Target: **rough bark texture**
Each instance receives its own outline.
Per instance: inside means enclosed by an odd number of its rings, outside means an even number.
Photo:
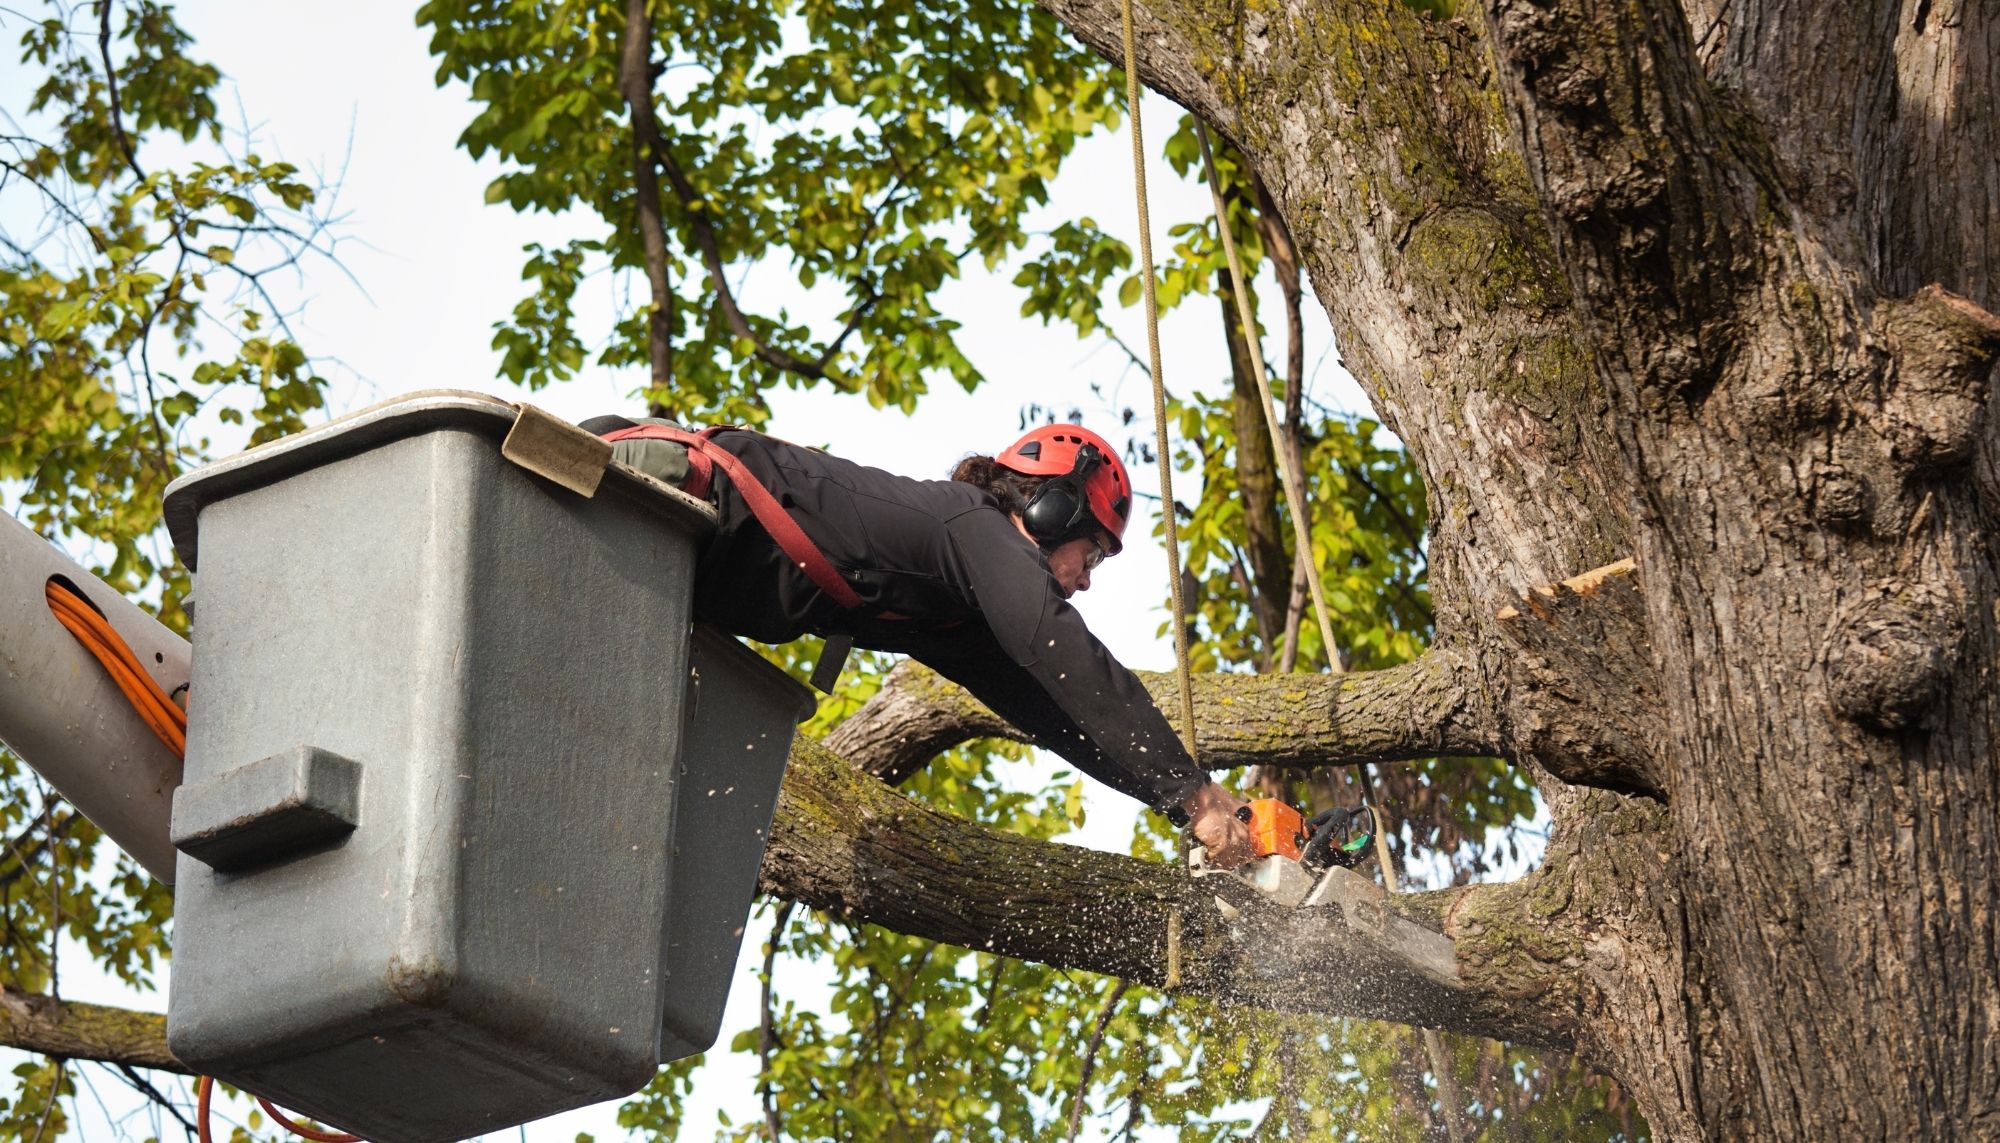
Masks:
[[[35,994],[0,990],[0,1045],[59,1058],[98,1061],[193,1074],[167,1050],[165,1038],[165,1018],[161,1015],[60,1000]]]
[[[1581,935],[1586,981],[1578,1048],[1629,1088],[1663,1138],[1984,1138],[2000,1134],[2000,802],[1996,521],[2000,479],[1990,407],[2000,235],[2000,14],[1958,0],[1686,0],[1484,0],[1455,22],[1428,21],[1395,0],[1146,0],[1137,13],[1142,78],[1229,134],[1271,190],[1353,370],[1410,448],[1430,488],[1440,652],[1467,662],[1468,706],[1548,796],[1568,874],[1549,926]],[[1116,0],[1042,0],[1085,43],[1116,59]],[[1629,555],[1636,568],[1583,589],[1536,590]]]
[[[1393,669],[1342,675],[1197,675],[1194,679],[1198,758],[1207,768],[1222,770],[1253,765],[1304,767],[1504,752],[1501,741],[1483,732],[1494,716],[1479,707],[1468,664],[1441,652]],[[906,662],[893,669],[880,693],[828,735],[827,745],[873,776],[897,783],[946,748],[980,737],[1025,738],[960,688],[918,664]],[[1178,686],[1174,673],[1136,672],[1170,722],[1179,730]]]

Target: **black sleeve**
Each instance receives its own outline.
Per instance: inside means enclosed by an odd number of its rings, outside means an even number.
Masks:
[[[998,511],[984,510],[962,514],[950,521],[951,534],[987,631],[941,632],[913,655],[963,687],[1019,729],[1090,776],[1157,809],[1179,804],[1207,781],[1137,678],[1107,651],[1061,594],[1036,552]]]

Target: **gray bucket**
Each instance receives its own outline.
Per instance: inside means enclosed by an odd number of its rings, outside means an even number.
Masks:
[[[371,1139],[412,1143],[458,1139],[635,1091],[669,1058],[707,1047],[719,1021],[795,723],[811,709],[804,689],[725,635],[691,633],[689,602],[696,548],[713,521],[706,505],[616,466],[590,499],[559,488],[501,458],[514,407],[474,393],[423,393],[404,398],[197,471],[169,488],[166,511],[177,549],[198,578],[186,783],[176,796],[177,893],[168,1041],[182,1062]]]

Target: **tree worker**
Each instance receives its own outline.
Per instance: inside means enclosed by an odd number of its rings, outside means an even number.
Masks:
[[[903,477],[744,429],[685,430],[666,421],[611,416],[584,421],[583,427],[612,441],[614,459],[710,501],[718,511],[718,527],[698,557],[693,606],[696,619],[774,645],[814,632],[828,638],[828,656],[837,668],[849,645],[907,655],[958,684],[1011,724],[1100,782],[1141,801],[1192,832],[1214,863],[1233,867],[1252,856],[1250,835],[1236,811],[1245,804],[1200,770],[1138,680],[1093,636],[1067,599],[1090,586],[1091,573],[1105,557],[1119,553],[1133,498],[1127,470],[1107,441],[1078,425],[1051,425],[1032,430],[995,457],[968,455],[945,482]]]

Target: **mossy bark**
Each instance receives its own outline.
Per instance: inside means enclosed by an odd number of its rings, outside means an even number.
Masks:
[[[167,1050],[164,1019],[162,1015],[56,999],[40,995],[0,990],[0,1045],[64,1059],[92,1060],[187,1074],[193,1073]]]

